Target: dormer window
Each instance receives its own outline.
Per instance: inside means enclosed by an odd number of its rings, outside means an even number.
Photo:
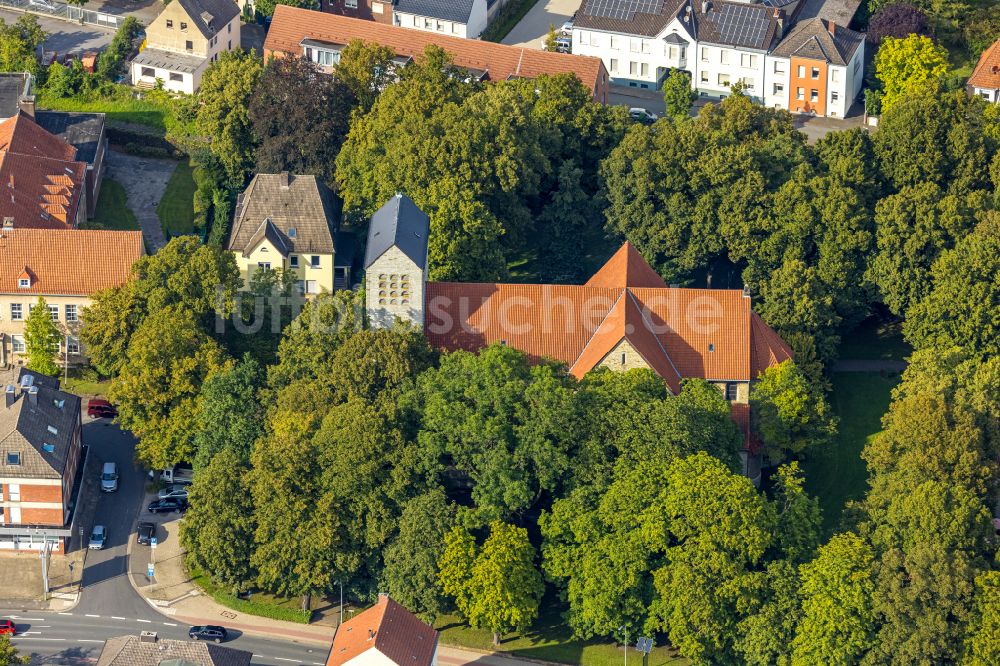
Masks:
[[[8,452],[6,456],[6,465],[21,465],[21,457],[20,452]]]
[[[49,425],[47,427],[47,431],[51,434],[56,435],[58,434],[58,430],[55,426]]]
[[[31,284],[31,280],[30,277],[23,277],[18,279],[18,288],[30,288]]]

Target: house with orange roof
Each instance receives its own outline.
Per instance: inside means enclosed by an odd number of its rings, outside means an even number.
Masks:
[[[967,83],[967,88],[970,94],[981,97],[989,102],[1000,103],[1000,38],[981,54],[980,58]]]
[[[264,58],[290,56],[304,57],[328,72],[339,60],[341,50],[354,40],[390,47],[397,55],[397,67],[423,55],[427,46],[437,45],[452,56],[454,66],[467,70],[472,78],[483,81],[497,82],[517,78],[533,79],[543,75],[575,74],[600,102],[607,103],[608,74],[600,58],[548,52],[540,50],[499,44],[382,23],[282,5],[277,5],[264,45]]]
[[[87,163],[76,160],[77,150],[64,140],[46,131],[22,111],[0,123],[0,228],[73,229],[86,219],[87,212],[86,193]]]
[[[380,594],[376,604],[342,624],[337,629],[326,666],[437,666],[438,632],[415,616],[408,610],[385,594]]]
[[[11,229],[0,229],[0,367],[20,364],[25,361],[24,326],[29,312],[40,296],[44,297],[52,318],[64,336],[59,349],[68,365],[79,365],[86,361],[85,350],[81,347],[79,332],[85,308],[91,304],[91,296],[96,292],[123,284],[131,278],[132,265],[145,253],[142,235],[139,231],[40,229],[15,227]]]
[[[429,219],[406,195],[396,195],[371,217],[364,264],[367,314],[372,326],[387,327],[399,319],[423,330],[432,346],[439,349],[476,351],[496,342],[524,351],[532,360],[551,359],[561,361],[577,379],[600,367],[618,371],[647,367],[662,377],[672,393],[678,393],[685,378],[700,378],[717,386],[732,406],[733,416],[746,435],[745,470],[752,479],[759,475],[759,444],[750,432],[749,387],[768,368],[793,357],[790,347],[753,310],[750,296],[745,290],[670,288],[630,243],[626,242],[588,282],[578,285],[435,282],[426,280]]]

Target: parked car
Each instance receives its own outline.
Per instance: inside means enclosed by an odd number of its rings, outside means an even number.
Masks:
[[[101,525],[95,525],[92,530],[88,546],[89,549],[100,550],[104,548],[107,537],[107,531],[105,526]]]
[[[154,523],[146,522],[139,522],[137,530],[137,542],[142,545],[148,545],[151,543],[151,539],[155,536],[156,527]]]
[[[32,7],[45,9],[49,11],[55,11],[55,5],[47,0],[29,0],[28,4]]]
[[[571,53],[572,47],[572,42],[571,37],[561,36],[555,40],[556,46],[556,51],[562,53]]]
[[[6,619],[0,619],[0,635],[13,635],[16,633],[16,629],[15,625],[12,620]]]
[[[116,407],[106,400],[100,399],[91,399],[88,403],[87,412],[88,416],[94,418],[112,418],[117,417],[118,412]]]
[[[559,31],[563,35],[571,37],[574,24],[572,20],[563,23]]]
[[[629,108],[629,114],[632,119],[640,122],[649,123],[656,121],[659,117],[658,115],[643,108],[637,107]]]
[[[228,638],[227,630],[223,626],[210,625],[205,626],[193,626],[189,631],[189,638],[193,640],[204,640],[213,641],[216,643],[220,643]]]
[[[160,480],[172,484],[181,484],[190,485],[193,481],[193,469],[188,465],[178,465],[170,469],[162,470],[159,476]]]
[[[158,499],[164,499],[174,498],[186,501],[188,500],[189,485],[185,484],[178,483],[172,484],[158,491]]]
[[[187,508],[187,504],[186,500],[175,498],[169,498],[165,499],[159,499],[150,503],[147,508],[148,512],[155,514],[159,513],[180,512]]]
[[[117,464],[113,462],[107,462],[103,465],[101,477],[101,490],[105,492],[114,492],[118,490],[118,471]]]

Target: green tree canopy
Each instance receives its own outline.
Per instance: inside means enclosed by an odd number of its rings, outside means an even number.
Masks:
[[[457,607],[473,626],[490,629],[493,634],[493,644],[498,645],[502,635],[516,630],[523,631],[536,619],[543,587],[541,577],[534,563],[535,554],[526,530],[495,520],[490,526],[490,534],[479,548],[470,534],[462,528],[456,527],[446,536],[445,549],[440,562],[440,581],[445,593],[455,598]]]
[[[836,421],[822,393],[811,386],[806,378],[793,361],[785,361],[775,366],[769,367],[753,386],[750,396],[754,429],[760,436],[764,444],[764,449],[771,460],[780,461],[790,454],[797,455],[808,449],[829,444],[836,432]]]
[[[902,38],[886,37],[879,47],[874,60],[876,75],[884,88],[883,110],[888,110],[912,90],[928,82],[932,83],[948,71],[948,60],[947,51],[936,43],[928,36],[912,34]]]
[[[62,335],[56,323],[52,320],[47,303],[43,297],[39,296],[35,304],[30,307],[30,311],[25,321],[24,336],[25,350],[28,360],[28,368],[46,375],[59,375],[59,367],[56,358],[62,339]]]
[[[202,408],[199,414],[198,430],[194,443],[196,452],[192,461],[196,470],[206,468],[217,454],[225,450],[231,451],[237,460],[248,463],[253,445],[264,432],[264,408],[259,399],[257,391],[264,381],[264,371],[252,357],[245,356],[241,361],[207,378],[201,389]]]
[[[199,91],[199,105],[195,121],[196,128],[204,136],[211,137],[211,152],[223,166],[231,186],[241,188],[253,167],[256,145],[250,112],[251,103],[262,72],[262,65],[255,54],[238,50],[223,51],[204,73]]]
[[[672,118],[680,120],[688,118],[693,104],[697,99],[698,95],[691,85],[691,74],[683,70],[673,70],[663,84],[663,94],[666,107],[666,114]]]
[[[10,24],[0,18],[0,71],[11,72],[29,72],[36,76],[43,74],[36,54],[40,48],[49,36],[41,27],[36,16],[31,14],[22,14],[14,23]]]
[[[31,660],[30,656],[24,655],[20,655],[14,645],[11,644],[9,635],[0,635],[0,666],[17,666],[29,664]]]

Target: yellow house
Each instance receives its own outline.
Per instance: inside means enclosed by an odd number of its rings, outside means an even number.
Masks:
[[[240,9],[232,0],[177,0],[166,5],[163,10],[145,29],[146,35],[145,46],[130,64],[132,84],[141,87],[154,87],[159,79],[167,90],[192,94],[198,90],[204,72],[223,52],[240,48]]]
[[[238,200],[232,229],[227,247],[234,254],[244,282],[244,288],[248,287],[255,272],[264,269],[291,271],[295,276],[299,292],[306,295],[332,292],[336,288],[349,286],[350,265],[337,266],[335,244],[337,226],[332,192],[314,176],[293,175],[284,172],[279,174],[257,174]]]

